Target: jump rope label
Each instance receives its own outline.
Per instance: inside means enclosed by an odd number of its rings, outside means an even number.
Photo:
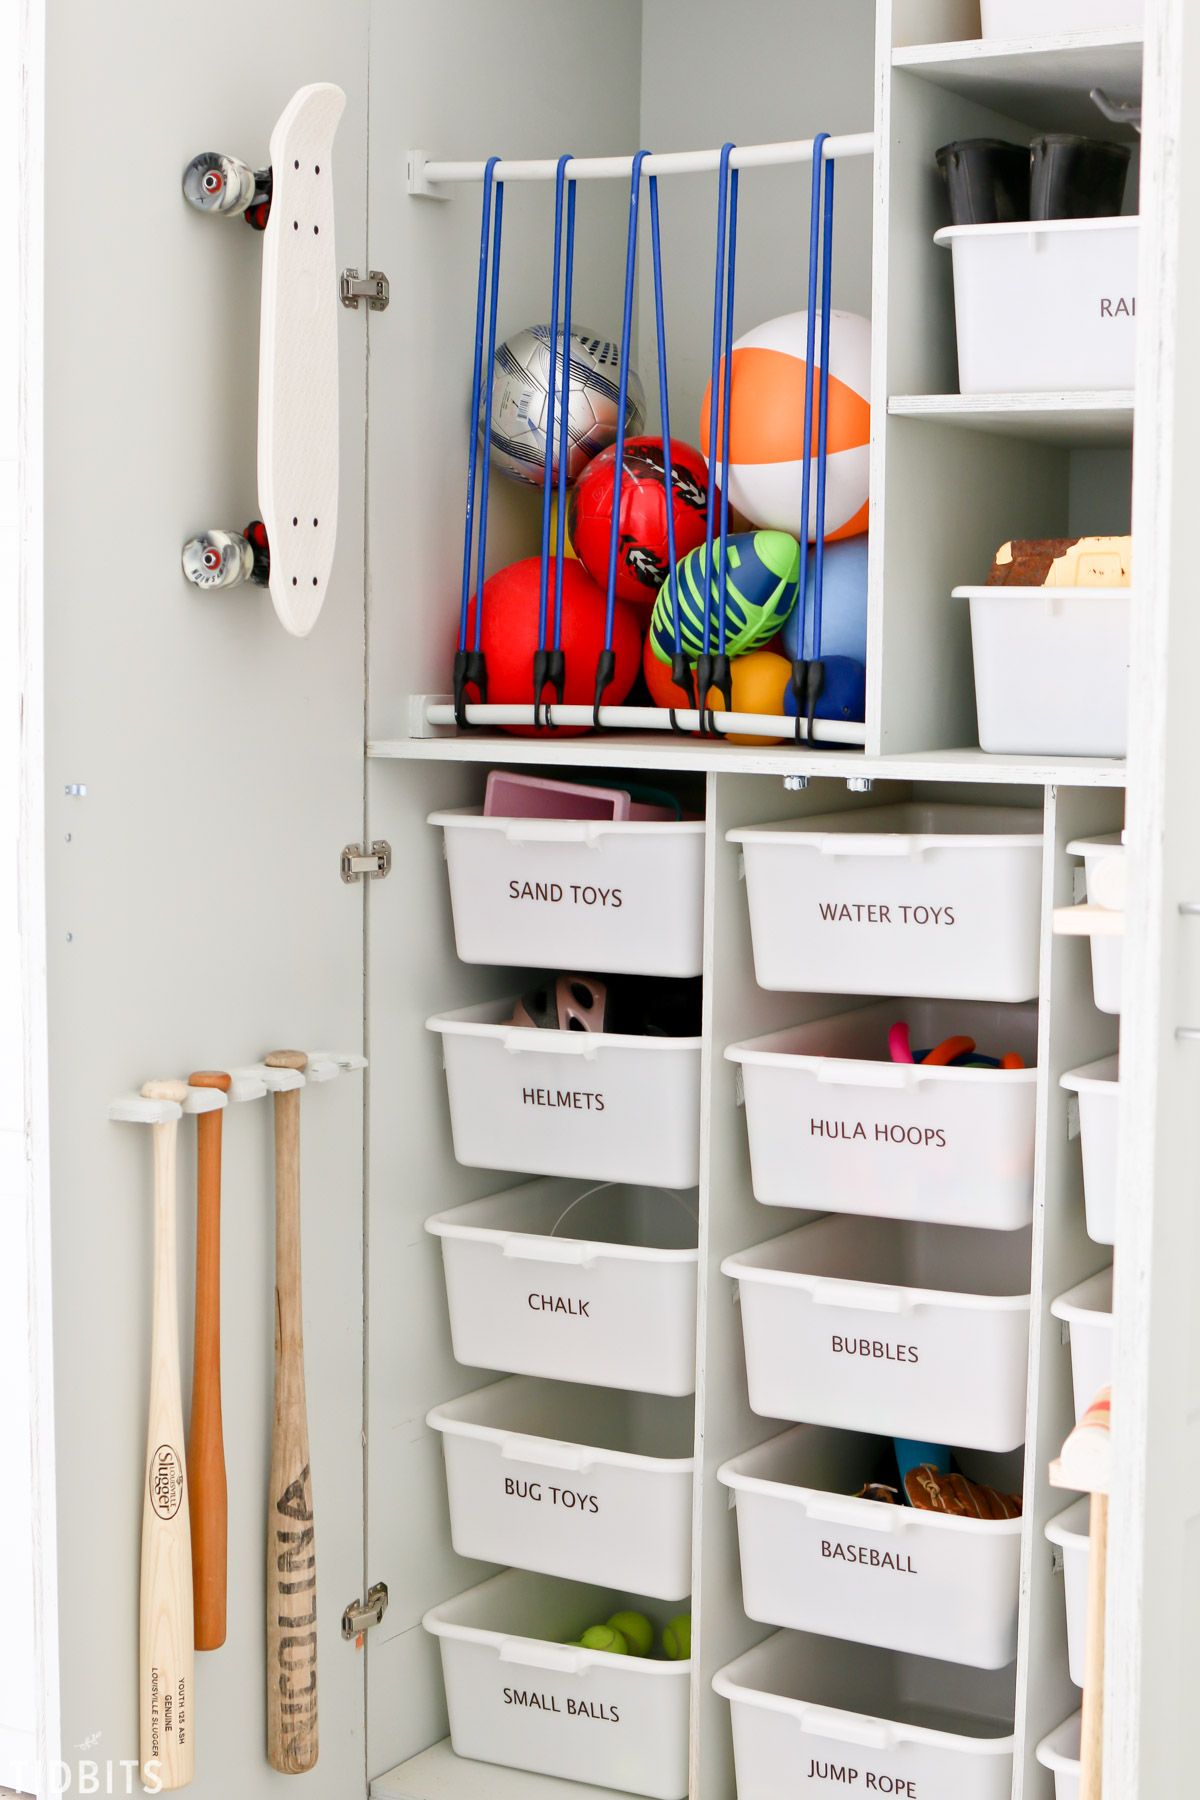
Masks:
[[[513,901],[547,904],[563,904],[619,911],[624,903],[620,887],[606,888],[590,884],[567,883],[520,880],[513,878],[507,882],[507,897]]]
[[[918,1148],[946,1149],[949,1145],[945,1128],[907,1126],[901,1124],[875,1123],[869,1128],[861,1121],[833,1120],[810,1117],[810,1135],[843,1142],[871,1142]]]
[[[807,1772],[807,1780],[839,1785],[866,1793],[894,1796],[901,1800],[919,1800],[918,1785],[915,1780],[895,1777],[870,1771],[862,1771],[852,1765],[837,1763],[828,1760],[812,1759]]]
[[[505,1687],[502,1691],[504,1704],[558,1715],[616,1724],[620,1722],[619,1708],[611,1704],[528,1690]]]
[[[818,910],[822,922],[882,925],[953,927],[957,922],[953,905],[942,905],[882,902],[818,901]]]
[[[919,1572],[913,1563],[911,1556],[897,1552],[881,1550],[876,1546],[855,1545],[828,1540],[821,1540],[821,1556],[823,1560],[840,1561],[860,1567],[886,1570],[900,1574],[917,1576]]]

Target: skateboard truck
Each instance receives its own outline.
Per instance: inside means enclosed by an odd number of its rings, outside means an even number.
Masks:
[[[219,528],[209,529],[188,540],[182,551],[183,572],[190,582],[205,589],[228,589],[248,581],[261,585],[270,585],[270,551],[265,527],[261,521],[252,521],[242,534]]]
[[[188,163],[183,176],[183,192],[190,205],[203,212],[221,214],[240,212],[255,230],[264,230],[269,216],[273,185],[272,168],[255,171],[237,158],[214,152],[201,152]]]

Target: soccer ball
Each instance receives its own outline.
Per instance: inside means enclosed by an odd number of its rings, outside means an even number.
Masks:
[[[550,327],[539,324],[517,332],[496,349],[492,374],[491,456],[496,467],[512,478],[538,487],[543,484],[550,375]],[[616,440],[619,391],[620,345],[582,329],[571,333],[568,408],[569,449],[567,476],[572,481],[592,457]],[[633,367],[629,368],[625,428],[630,435],[639,431],[644,418],[644,392]],[[563,333],[558,333],[555,419],[551,476],[556,481],[563,388]],[[482,435],[485,414],[481,400],[479,428]]]

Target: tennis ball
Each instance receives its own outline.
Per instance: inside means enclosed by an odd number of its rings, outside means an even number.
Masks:
[[[608,1625],[596,1625],[585,1631],[580,1641],[582,1646],[588,1649],[616,1655],[624,1655],[630,1653],[624,1634]]]
[[[690,1614],[682,1614],[671,1619],[663,1629],[663,1647],[668,1660],[687,1660],[691,1654],[691,1621]]]
[[[632,1611],[620,1611],[611,1616],[607,1622],[608,1626],[625,1638],[628,1653],[635,1657],[645,1657],[650,1654],[654,1639],[654,1627],[647,1617]]]

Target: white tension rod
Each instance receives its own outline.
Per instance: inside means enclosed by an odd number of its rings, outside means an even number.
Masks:
[[[408,151],[408,192],[429,197],[446,185],[482,182],[486,166],[484,161],[439,161],[429,159],[423,151]],[[742,169],[811,163],[814,147],[812,138],[787,142],[737,146],[730,156],[731,167]],[[642,166],[644,175],[692,174],[716,171],[720,165],[720,148],[648,154]],[[567,178],[573,180],[629,179],[634,161],[631,155],[573,159],[566,165]],[[505,160],[498,163],[494,172],[496,181],[552,181],[557,175],[556,159],[534,160]],[[825,144],[824,156],[835,160],[874,155],[875,134],[861,133],[830,137]]]
[[[712,715],[718,736],[733,734],[795,741],[796,720],[791,716],[733,713],[715,710]],[[669,712],[657,707],[604,705],[600,709],[600,727],[609,730],[672,730]],[[529,726],[535,724],[532,704],[469,703],[466,708],[467,724],[484,727]],[[814,741],[854,747],[865,745],[866,728],[863,723],[815,720]],[[563,727],[593,727],[593,706],[559,704],[553,701],[542,711]],[[448,702],[428,701],[425,706],[425,721],[429,727],[449,727],[456,723],[454,706]],[[688,734],[700,729],[700,717],[696,709],[680,708],[674,713],[678,726]],[[801,720],[800,742],[807,741],[807,720]]]

